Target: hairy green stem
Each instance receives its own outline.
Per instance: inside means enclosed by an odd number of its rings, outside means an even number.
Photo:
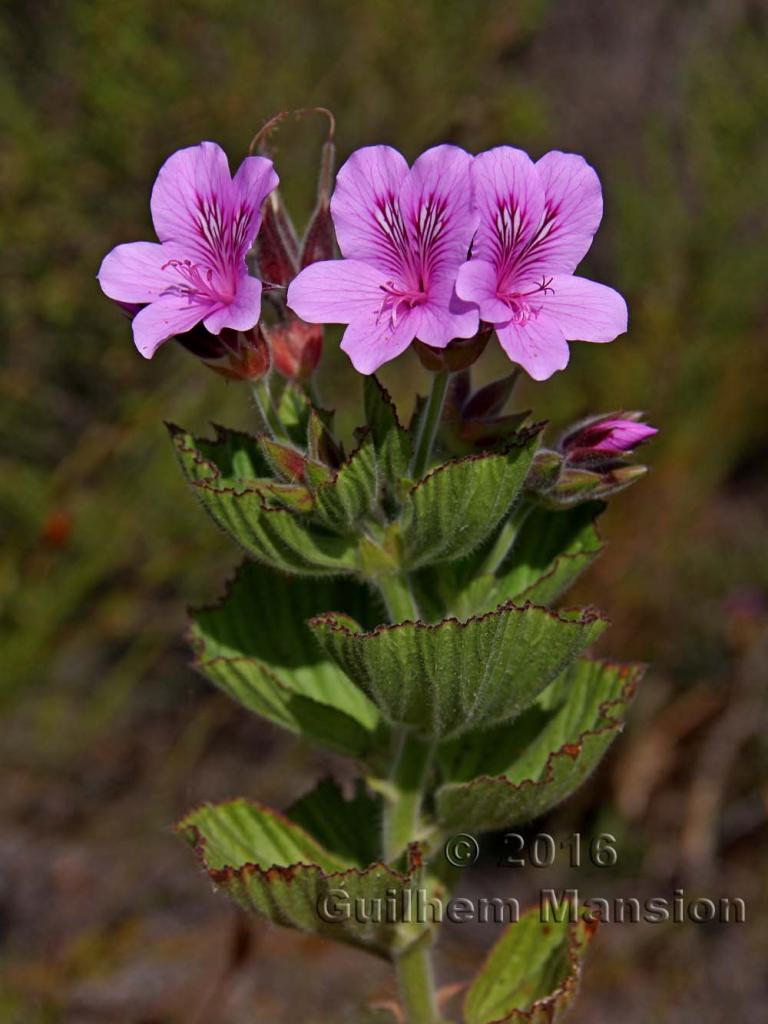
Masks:
[[[386,861],[391,862],[397,859],[419,835],[422,829],[421,808],[432,762],[433,744],[424,741],[406,729],[401,729],[397,737],[397,748],[390,780],[391,788],[388,805],[384,818],[383,846]],[[426,931],[417,941],[395,956],[395,967],[401,1001],[409,1024],[436,1024],[437,1018],[430,950],[429,935]]]
[[[384,598],[390,619],[394,623],[410,620],[419,620],[419,610],[416,603],[407,574],[403,573],[384,575],[377,579],[377,584]]]
[[[385,862],[394,862],[422,832],[421,809],[432,763],[434,745],[421,739],[406,728],[402,728],[395,734],[395,745],[384,814],[382,843]],[[401,1002],[409,1024],[434,1024],[438,1021],[431,961],[429,936],[426,932],[417,941],[395,955],[394,962]],[[400,573],[380,577],[377,582],[384,597],[391,621],[418,620],[419,611],[413,596],[408,575]]]
[[[438,1018],[429,940],[425,937],[412,945],[401,954],[396,962],[398,985],[402,1005],[405,1011],[408,1024],[437,1024]]]
[[[479,570],[478,575],[493,574],[500,567],[509,551],[532,507],[531,503],[523,497],[504,523],[492,547]]]
[[[422,414],[416,448],[411,466],[411,477],[417,480],[422,477],[428,468],[433,444],[439,423],[450,374],[446,371],[441,371],[434,374],[431,392]]]

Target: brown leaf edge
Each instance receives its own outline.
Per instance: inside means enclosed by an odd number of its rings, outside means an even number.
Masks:
[[[264,502],[262,490],[271,490],[271,486],[281,482],[270,478],[258,478],[253,482],[258,486],[246,487],[240,490],[233,487],[214,487],[211,483],[221,477],[221,472],[216,464],[204,457],[198,448],[189,446],[185,441],[184,437],[190,437],[195,441],[199,440],[193,433],[167,421],[165,425],[177,450],[192,457],[195,464],[206,467],[211,475],[212,481],[189,481],[192,486],[199,489],[239,497],[249,494],[257,495],[262,511],[269,512],[286,513],[297,518],[296,513],[289,508],[269,506]],[[366,427],[361,429],[358,445],[340,465],[332,471],[330,479],[317,487],[314,491],[333,488],[342,469],[348,468],[360,454],[369,431]],[[253,441],[258,441],[259,437],[268,435],[258,434],[252,435],[245,431],[227,428],[212,422],[216,437],[199,439],[211,444],[223,443],[225,434],[235,435]],[[296,449],[297,453],[303,457],[303,453]]]
[[[579,990],[583,969],[582,960],[585,948],[592,940],[599,926],[598,918],[592,917],[569,925],[568,954],[569,972],[565,980],[549,995],[537,1000],[526,1010],[512,1010],[510,1014],[483,1024],[522,1024],[522,1022],[555,1022],[557,1014],[568,1006],[575,998]],[[484,970],[494,949],[492,949],[480,969],[480,974]]]
[[[513,599],[499,605],[491,611],[461,620],[453,616],[448,616],[436,623],[426,623],[421,620],[405,620],[399,623],[391,624],[385,623],[370,631],[357,631],[344,623],[356,621],[344,613],[329,611],[320,614],[309,619],[307,624],[311,627],[327,627],[333,632],[339,632],[362,639],[366,639],[385,633],[392,633],[411,627],[421,631],[435,632],[449,626],[455,626],[463,629],[473,624],[491,618],[501,617],[509,612],[523,612],[533,609],[546,614],[549,618],[565,623],[586,626],[598,621],[604,622],[608,626],[611,621],[605,614],[590,605],[580,609],[564,609],[560,612],[527,600],[523,605],[518,605]],[[579,618],[568,617],[564,614],[570,610],[579,612]]]
[[[432,468],[408,490],[408,496],[412,495],[421,488],[430,480],[437,475],[459,465],[474,462],[495,459],[502,459],[514,450],[523,448],[535,437],[541,434],[547,424],[547,421],[540,421],[518,431],[514,438],[498,450],[477,452],[451,459]]]
[[[299,861],[286,865],[273,864],[266,869],[250,861],[238,866],[228,865],[222,868],[211,868],[206,857],[206,839],[200,829],[188,820],[204,808],[225,808],[230,804],[245,803],[294,832],[300,833],[308,839],[311,845],[322,851],[321,846],[309,832],[283,814],[259,802],[243,798],[234,798],[217,804],[206,802],[195,807],[174,825],[174,831],[183,837],[192,847],[198,860],[215,885],[225,887],[234,879],[245,881],[248,876],[257,876],[268,884],[277,879],[290,883],[300,871],[313,872],[324,881],[366,876],[379,869],[389,875],[394,883],[408,884],[423,866],[424,860],[420,844],[416,842],[409,844],[406,856],[406,871],[402,872],[381,861],[374,862],[365,868],[360,868],[353,865],[344,870],[328,872],[317,864]]]
[[[611,715],[611,709],[618,707],[625,707],[630,704],[647,669],[647,665],[643,663],[623,663],[602,659],[591,659],[591,663],[598,664],[607,669],[617,669],[626,681],[619,696],[603,702],[599,705],[599,726],[581,732],[575,742],[567,742],[548,756],[541,779],[525,779],[517,783],[512,783],[506,775],[495,776],[481,775],[467,782],[457,782],[445,781],[444,786],[461,788],[467,791],[482,783],[500,784],[517,792],[529,787],[541,787],[551,783],[553,778],[555,761],[569,756],[573,761],[581,755],[586,738],[613,732],[617,733],[623,729],[624,723],[622,719]]]

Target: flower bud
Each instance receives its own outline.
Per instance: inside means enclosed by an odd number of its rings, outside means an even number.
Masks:
[[[268,285],[287,286],[298,271],[298,245],[295,229],[276,189],[267,199],[264,205],[262,225],[256,243],[256,263],[259,277]]]
[[[332,136],[323,144],[316,205],[307,227],[303,241],[299,263],[301,269],[317,261],[333,259],[335,244],[335,235],[330,208],[330,199],[333,183],[335,159],[335,147]]]
[[[525,486],[528,490],[538,493],[548,493],[560,478],[563,463],[563,457],[556,452],[542,447],[536,453],[526,476]]]
[[[295,380],[303,380],[309,377],[316,369],[321,359],[323,350],[323,329],[321,325],[309,324],[291,314],[289,319],[282,323],[268,328],[269,339],[275,368],[284,377]]]
[[[631,453],[643,443],[658,432],[657,429],[639,421],[643,414],[639,412],[603,414],[585,420],[571,428],[560,441],[558,448],[566,457],[570,465],[600,467],[605,466]]]
[[[270,350],[261,328],[257,326],[249,330],[240,332],[225,328],[216,339],[224,349],[216,358],[224,357],[227,361],[217,364],[206,361],[205,365],[215,372],[231,380],[256,381],[265,376],[270,368]]]

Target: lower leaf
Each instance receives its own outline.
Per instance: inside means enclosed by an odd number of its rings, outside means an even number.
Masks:
[[[386,954],[408,940],[403,926],[387,921],[387,903],[403,898],[403,893],[419,884],[421,856],[414,846],[407,869],[403,873],[379,861],[362,868],[347,857],[329,852],[299,825],[267,807],[241,799],[218,805],[204,805],[186,816],[176,828],[195,849],[210,878],[245,910],[260,913],[275,923],[365,947]]]
[[[510,925],[493,948],[486,962],[468,991],[464,1003],[464,1024],[551,1024],[561,1019],[577,993],[581,975],[583,957],[596,928],[595,923],[562,921],[542,922],[539,908],[534,908],[523,915],[517,923]]]

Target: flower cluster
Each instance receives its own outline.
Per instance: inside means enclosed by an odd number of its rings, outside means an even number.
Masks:
[[[552,151],[536,162],[521,150],[503,145],[474,157],[454,145],[439,145],[424,152],[411,167],[396,149],[379,144],[355,151],[338,173],[329,209],[342,259],[304,260],[294,279],[267,282],[287,290],[286,306],[308,324],[347,324],[341,346],[360,373],[370,374],[416,341],[440,351],[458,339],[486,338],[492,327],[508,357],[540,381],[568,365],[568,340],[610,342],[627,329],[627,308],[622,296],[609,287],[574,275],[599,225],[602,213],[601,185],[595,172],[580,156]],[[106,295],[138,311],[132,323],[138,351],[150,358],[160,344],[201,324],[215,336],[225,329],[248,332],[260,319],[262,284],[249,270],[246,258],[260,228],[262,202],[279,184],[270,159],[248,156],[232,179],[224,152],[211,141],[174,153],[160,171],[151,198],[152,217],[160,243],[140,242],[118,246],[104,260],[98,278]]]

